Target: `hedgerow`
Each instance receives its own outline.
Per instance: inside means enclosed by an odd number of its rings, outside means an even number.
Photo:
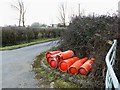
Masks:
[[[82,16],[77,16],[72,19],[71,23],[66,30],[62,33],[61,40],[61,44],[59,48],[60,49],[64,51],[67,50],[71,49],[72,50],[75,52],[75,55],[81,58],[85,57],[89,57],[89,58],[93,57],[95,58],[95,62],[93,66],[91,67],[93,68],[91,73],[87,76],[90,78],[96,79],[95,80],[95,87],[104,87],[104,83],[106,71],[105,57],[108,51],[111,46],[113,40],[116,39],[119,41],[120,41],[120,32],[118,28],[118,17],[116,16],[112,16],[103,15],[99,16]],[[118,47],[120,47],[120,43],[117,44],[119,44]],[[116,65],[118,65],[118,60],[117,63]],[[119,60],[120,62],[120,57]],[[118,77],[119,79],[119,74]],[[99,81],[101,82],[96,82]]]
[[[61,36],[61,32],[65,29],[63,28],[43,28],[45,29],[41,28],[37,28],[25,27],[2,27],[2,46],[17,45],[17,44],[26,43],[30,42],[37,39],[52,38],[60,37]]]

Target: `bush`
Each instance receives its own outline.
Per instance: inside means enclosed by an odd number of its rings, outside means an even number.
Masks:
[[[67,29],[62,33],[61,40],[61,44],[60,49],[64,51],[64,50],[68,50],[70,49],[74,51],[76,56],[81,57],[79,58],[88,57],[90,58],[93,57],[95,58],[95,64],[93,65],[92,74],[88,75],[92,78],[95,77],[95,87],[104,87],[103,84],[104,84],[106,68],[105,65],[105,57],[111,45],[107,43],[109,42],[107,41],[112,41],[114,39],[119,39],[120,41],[120,33],[118,33],[118,17],[116,16],[109,16],[101,15],[103,16],[93,17],[75,17],[72,21],[72,22]],[[96,82],[100,80],[100,82],[98,83]],[[103,79],[100,79],[101,78]]]
[[[26,27],[28,28],[22,27],[3,27],[2,30],[2,46],[14,45],[24,43],[30,42],[37,39],[49,38],[53,38],[60,37],[61,34],[60,33],[65,29],[61,28],[44,28],[46,29],[40,28],[36,28]]]

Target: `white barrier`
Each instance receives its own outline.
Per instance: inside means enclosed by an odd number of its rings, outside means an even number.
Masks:
[[[111,90],[114,86],[115,90],[120,90],[120,85],[118,80],[116,76],[112,66],[113,66],[116,58],[116,50],[117,44],[117,40],[114,40],[112,45],[109,51],[106,56],[106,60],[107,70],[106,76],[105,85],[106,90]]]

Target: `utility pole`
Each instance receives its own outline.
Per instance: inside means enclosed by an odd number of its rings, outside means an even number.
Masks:
[[[80,2],[78,5],[78,13],[80,17]]]

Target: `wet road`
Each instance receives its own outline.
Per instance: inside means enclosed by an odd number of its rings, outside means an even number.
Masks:
[[[33,62],[36,56],[40,54],[40,53],[45,51],[51,48],[52,47],[57,45],[57,41],[53,41],[45,43],[44,43],[30,46],[18,49],[5,51],[0,51],[1,54],[2,52],[2,69],[0,67],[0,71],[1,69],[2,71],[2,88],[36,88],[39,86],[35,85],[39,82],[38,81],[34,79],[35,75],[33,71],[32,70],[32,65],[31,65]]]

